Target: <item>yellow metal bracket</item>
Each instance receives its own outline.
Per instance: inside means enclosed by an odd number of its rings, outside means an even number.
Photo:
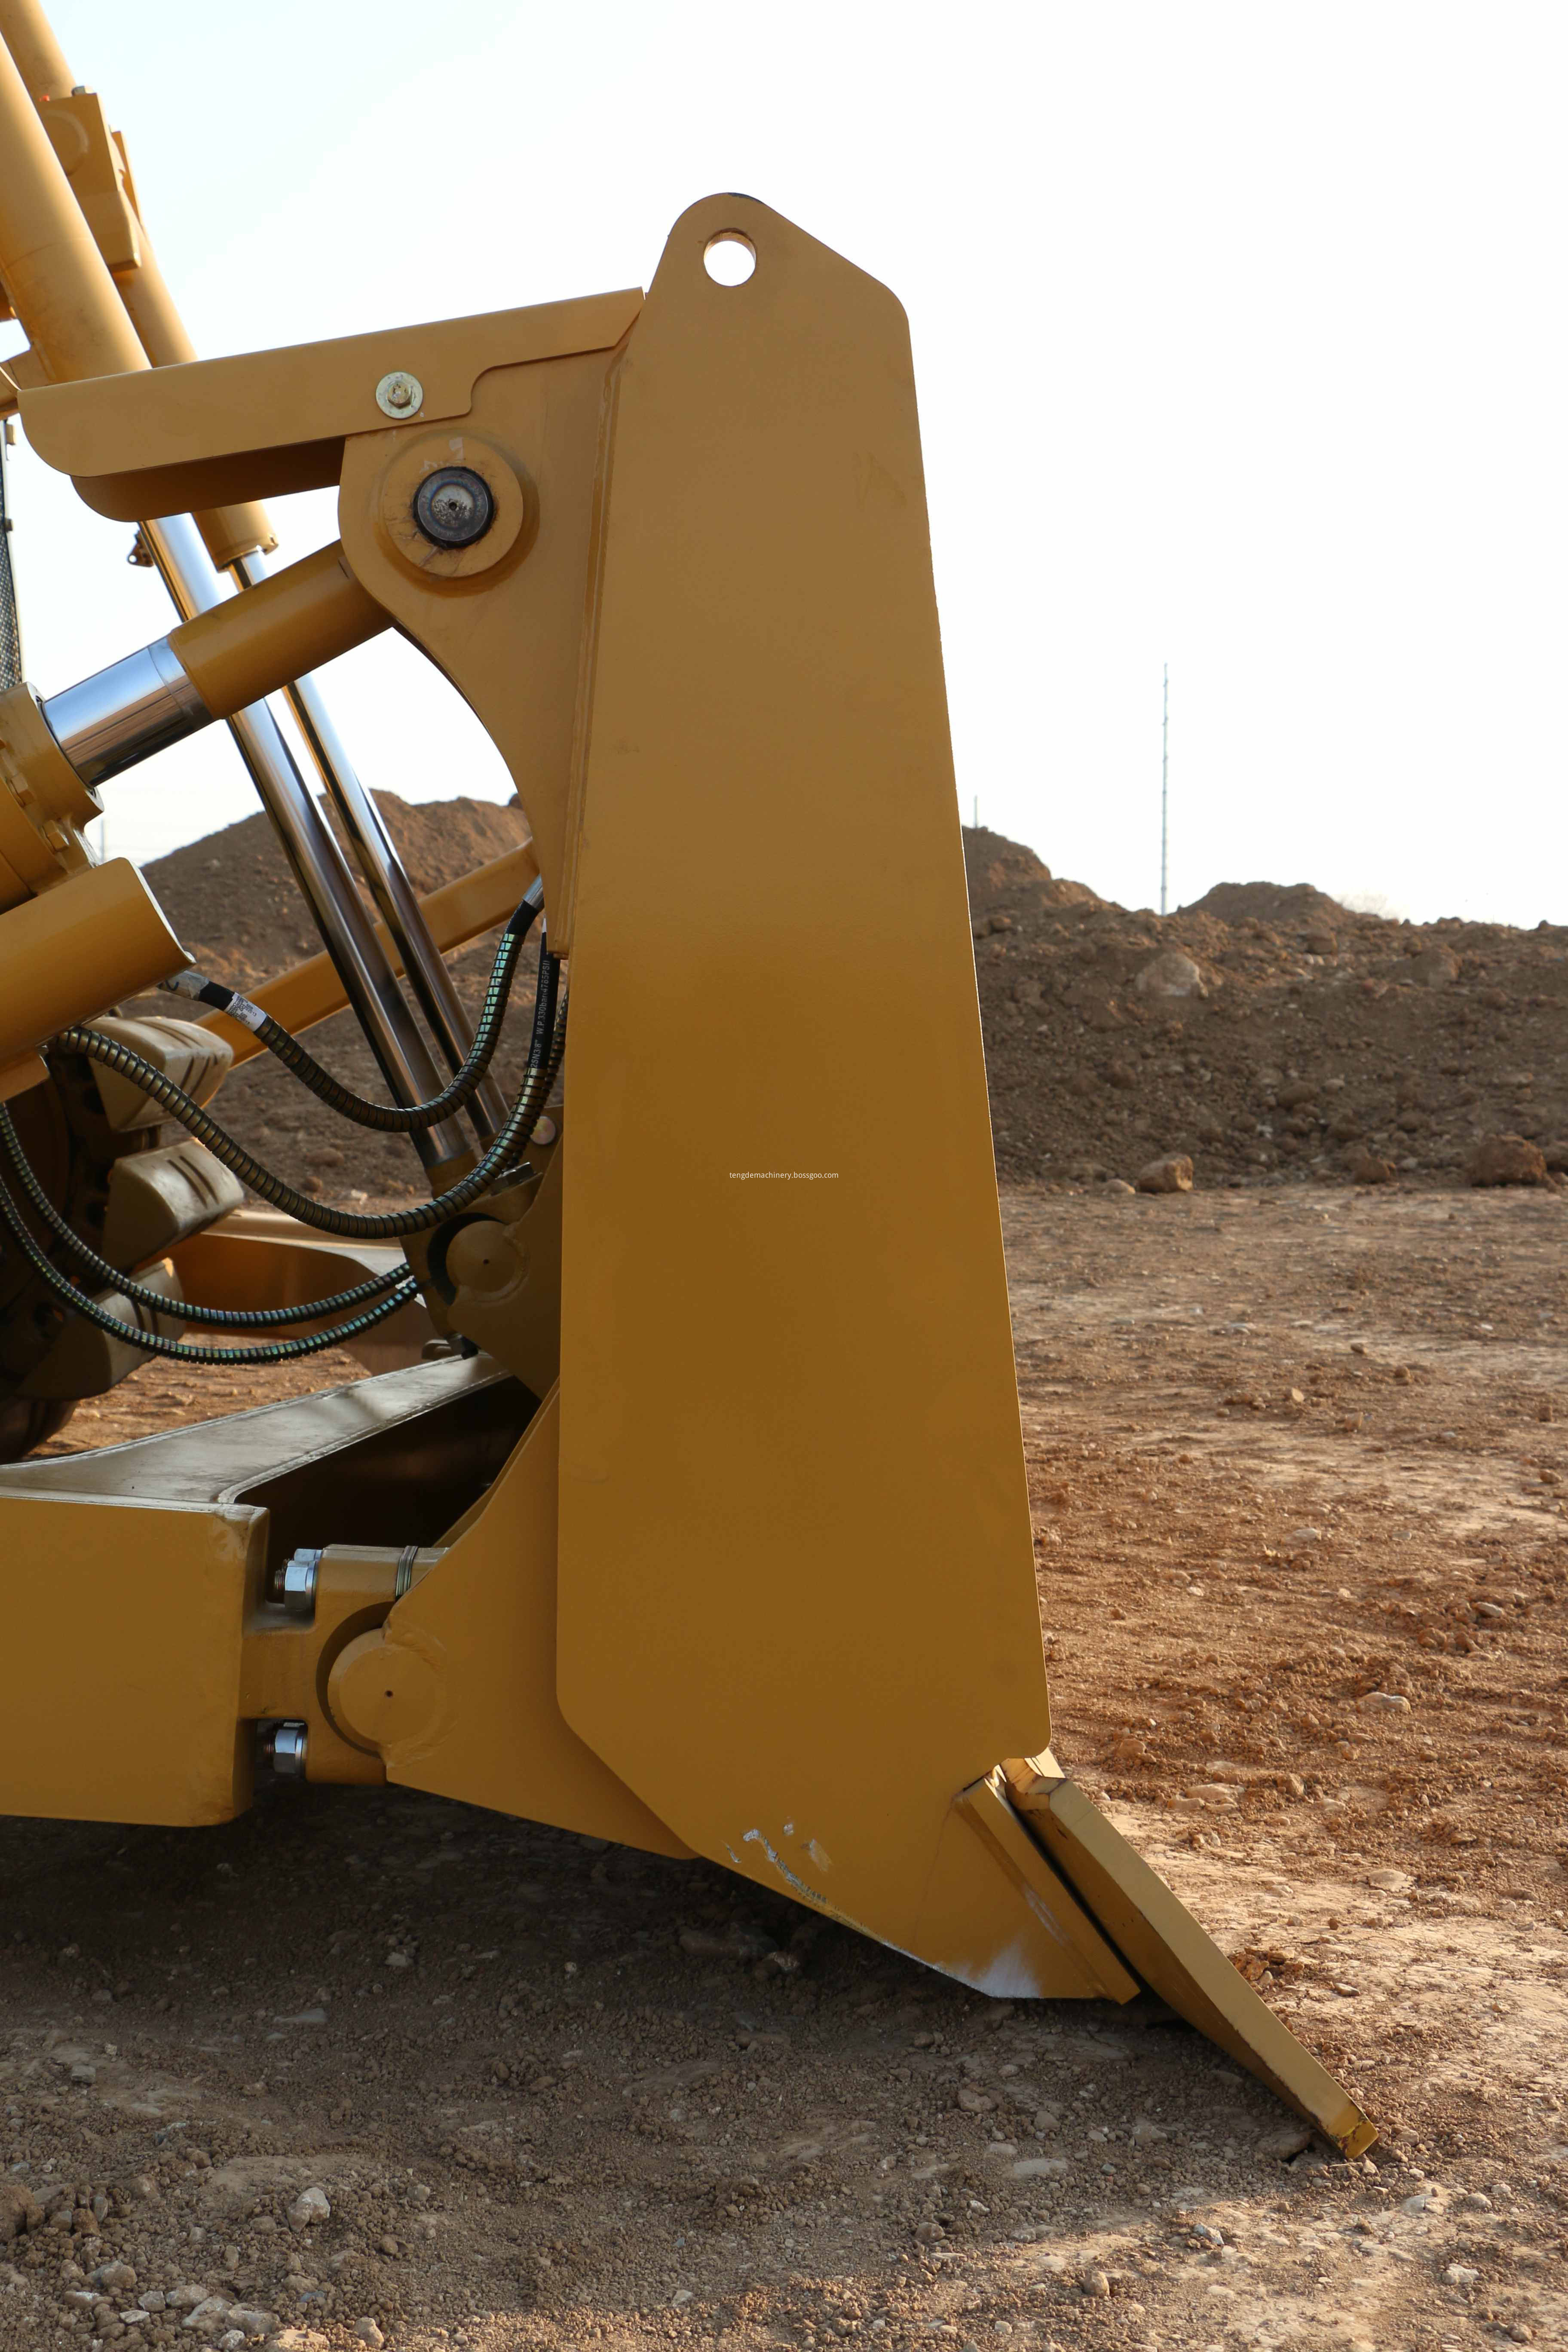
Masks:
[[[395,424],[426,425],[467,415],[476,383],[487,371],[614,348],[636,321],[642,297],[635,289],[291,347],[42,387],[22,394],[23,421],[30,442],[46,462],[72,476],[80,495],[97,512],[122,520],[328,486],[339,480],[345,438]],[[389,377],[405,379],[418,393],[403,413],[381,405],[376,391]]]

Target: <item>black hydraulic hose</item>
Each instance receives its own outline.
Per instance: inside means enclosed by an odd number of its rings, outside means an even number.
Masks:
[[[71,1254],[104,1286],[154,1311],[170,1311],[170,1302],[163,1294],[137,1282],[111,1265],[78,1234],[49,1198],[26,1159],[7,1108],[0,1103],[0,1141],[30,1204]],[[264,1329],[309,1321],[355,1307],[407,1281],[409,1271],[406,1265],[368,1278],[349,1289],[299,1305],[263,1309],[218,1308],[179,1301],[179,1319],[186,1323],[229,1329]]]
[[[113,1337],[144,1352],[183,1362],[204,1365],[257,1365],[295,1360],[320,1352],[362,1335],[418,1295],[413,1276],[347,1322],[314,1335],[270,1344],[222,1349],[194,1347],[122,1322],[77,1289],[53,1264],[28,1232],[8,1185],[0,1180],[0,1217],[34,1268],[67,1307]],[[159,1297],[159,1307],[173,1319],[180,1319],[181,1302]]]
[[[368,1129],[400,1133],[425,1131],[467,1104],[484,1080],[495,1051],[521,950],[541,906],[536,887],[516,908],[500,942],[470,1052],[448,1085],[428,1101],[407,1107],[383,1105],[357,1094],[338,1081],[288,1030],[244,995],[195,971],[185,971],[163,984],[167,992],[197,1000],[242,1024],[321,1101],[341,1116]]]
[[[383,1240],[430,1230],[469,1206],[509,1165],[520,1144],[526,1141],[542,1109],[564,1045],[565,1002],[555,1018],[561,961],[542,945],[533,1026],[525,1076],[516,1103],[490,1147],[468,1174],[431,1201],[406,1210],[367,1215],[319,1203],[288,1185],[251,1156],[183,1089],[142,1056],[92,1029],[75,1026],[62,1030],[52,1043],[61,1050],[81,1054],[129,1077],[200,1141],[260,1198],[315,1229],[358,1239]]]

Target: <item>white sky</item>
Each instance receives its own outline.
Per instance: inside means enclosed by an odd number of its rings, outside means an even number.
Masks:
[[[1568,922],[1563,244],[1568,156],[1560,124],[1568,16],[1532,0],[1313,0],[1313,5],[1123,0],[931,8],[804,0],[763,11],[616,0],[570,9],[501,0],[269,0],[264,11],[194,0],[57,0],[56,25],[73,66],[125,133],[160,255],[199,349],[210,355],[648,281],[670,221],[696,196],[730,186],[762,197],[892,286],[911,317],[963,811],[1034,845],[1052,867],[1136,906],[1158,900],[1161,663],[1172,665],[1173,906],[1225,879],[1271,878],[1388,898],[1405,912]],[[121,561],[127,541],[19,447],[12,469],[29,677],[49,693],[166,627],[162,590]],[[339,725],[366,781],[415,797],[510,792],[493,752],[447,688],[402,644],[384,639],[327,673]],[[226,738],[219,730],[109,788],[112,847],[150,856],[255,805]],[[279,503],[286,558],[334,535],[326,496]]]

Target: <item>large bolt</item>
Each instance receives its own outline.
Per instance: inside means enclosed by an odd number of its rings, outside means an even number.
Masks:
[[[300,1548],[296,1549],[273,1577],[270,1596],[274,1603],[282,1607],[293,1615],[308,1618],[313,1615],[318,1576],[322,1555],[321,1549]]]
[[[416,377],[405,371],[393,371],[384,375],[375,386],[375,400],[382,412],[396,419],[403,419],[417,414],[423,404],[424,389]]]
[[[263,1738],[263,1752],[279,1779],[301,1779],[305,1778],[309,1725],[300,1719],[275,1722],[267,1727]]]
[[[423,479],[414,499],[414,518],[423,534],[440,548],[459,549],[472,545],[489,530],[494,515],[494,502],[488,484],[480,475],[468,467],[450,467],[435,470]]]

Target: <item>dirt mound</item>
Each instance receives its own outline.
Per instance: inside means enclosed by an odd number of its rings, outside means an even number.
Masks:
[[[972,913],[978,919],[998,908],[1012,909],[1018,903],[1057,906],[1100,906],[1103,902],[1085,885],[1057,879],[1033,850],[984,827],[963,828],[965,866]]]
[[[1128,910],[1052,877],[1029,851],[982,831],[965,835],[997,1161],[1005,1176],[1070,1182],[1135,1175],[1159,1154],[1189,1153],[1199,1187],[1288,1174],[1347,1181],[1356,1159],[1372,1156],[1422,1181],[1456,1182],[1479,1138],[1507,1132],[1549,1147],[1568,1136],[1568,1066],[1563,1044],[1568,997],[1568,930],[1543,925],[1532,931],[1447,919],[1424,927],[1347,909],[1310,886],[1222,885],[1170,918]]]
[[[1180,912],[1191,914],[1209,915],[1234,926],[1252,918],[1284,930],[1326,929],[1331,930],[1359,919],[1352,911],[1308,883],[1287,886],[1261,882],[1218,885]]]
[[[146,868],[149,883],[184,944],[202,966],[232,986],[249,987],[320,949],[320,941],[267,815],[261,813],[159,859]],[[417,891],[426,893],[508,852],[527,837],[527,824],[519,808],[462,798],[416,804],[379,791],[375,799]]]

